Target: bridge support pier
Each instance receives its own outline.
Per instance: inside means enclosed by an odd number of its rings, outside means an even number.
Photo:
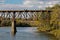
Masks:
[[[15,23],[16,25],[16,21],[12,21],[11,33],[14,35],[15,35],[17,31],[16,28]]]
[[[17,31],[16,28],[15,24],[16,25],[15,17],[15,13],[13,13],[12,21],[12,25],[11,30],[12,35],[15,35]]]

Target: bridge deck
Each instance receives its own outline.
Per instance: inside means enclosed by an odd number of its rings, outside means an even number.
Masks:
[[[51,10],[0,10],[0,12],[51,12]]]

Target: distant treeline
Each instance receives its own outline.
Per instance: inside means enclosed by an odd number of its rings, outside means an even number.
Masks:
[[[25,19],[26,22],[19,20],[21,19],[16,19],[16,25],[14,26],[19,27],[37,27],[39,25],[38,21],[31,21],[33,22],[29,21],[28,23]],[[5,20],[0,20],[0,27],[10,27],[12,25],[12,21],[8,19],[7,20],[3,19]],[[37,23],[37,24],[36,25],[36,23]]]
[[[5,27],[6,26],[7,27],[12,25],[12,22],[8,20],[3,20],[5,21],[0,21],[0,25],[1,27]],[[26,23],[23,23],[19,22],[18,24],[16,21],[16,27],[30,27],[32,26]]]

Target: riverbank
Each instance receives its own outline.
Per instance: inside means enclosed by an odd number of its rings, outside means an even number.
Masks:
[[[60,40],[60,30],[58,28],[57,30],[49,31],[49,32],[45,30],[43,31],[44,30],[40,30],[36,31],[39,32],[42,33],[40,32],[52,35],[57,38],[56,39],[56,40]]]
[[[54,31],[50,31],[49,33],[54,35],[60,40],[60,30],[52,30]]]

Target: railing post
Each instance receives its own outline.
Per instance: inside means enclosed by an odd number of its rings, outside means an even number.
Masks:
[[[11,33],[14,35],[16,34],[17,30],[16,31],[16,27],[15,24],[16,26],[15,16],[15,12],[13,12],[12,21]]]

